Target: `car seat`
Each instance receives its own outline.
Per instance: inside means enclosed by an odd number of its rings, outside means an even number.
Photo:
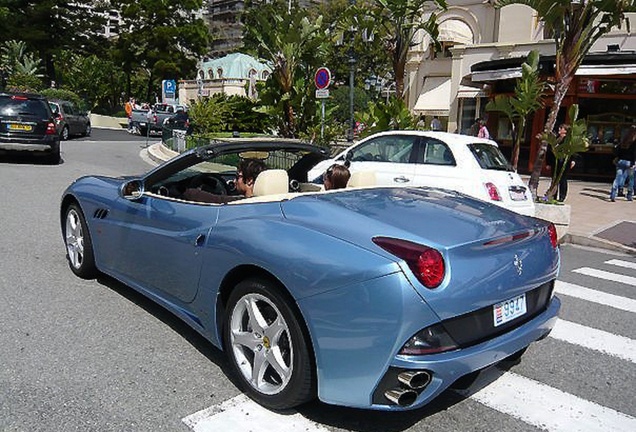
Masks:
[[[355,171],[357,172],[352,172],[346,187],[368,187],[376,185],[376,175],[375,171]]]
[[[282,169],[269,169],[261,172],[257,177],[254,183],[253,192],[253,196],[259,196],[285,193],[289,192],[289,180],[288,173]]]

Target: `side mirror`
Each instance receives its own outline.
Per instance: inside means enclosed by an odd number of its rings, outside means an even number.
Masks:
[[[133,201],[140,199],[144,192],[144,186],[142,180],[131,180],[124,184],[121,189],[121,194],[125,199]]]

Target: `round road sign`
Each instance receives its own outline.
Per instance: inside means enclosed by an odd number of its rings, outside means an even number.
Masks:
[[[331,74],[329,70],[325,67],[321,67],[316,71],[315,78],[315,84],[317,89],[326,89],[330,84],[331,78]]]

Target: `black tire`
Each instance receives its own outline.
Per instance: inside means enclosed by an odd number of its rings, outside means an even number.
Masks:
[[[95,263],[91,237],[86,222],[85,218],[78,204],[72,203],[66,208],[64,221],[62,227],[64,240],[67,252],[66,255],[69,265],[74,274],[84,279],[91,279],[97,276],[98,272]]]
[[[60,163],[61,157],[60,148],[58,147],[49,154],[46,157],[46,163],[50,164],[51,165],[57,165]]]
[[[304,324],[286,298],[274,284],[262,279],[249,279],[238,284],[230,295],[227,306],[223,330],[225,346],[231,368],[244,392],[255,401],[267,408],[277,410],[293,408],[315,398],[315,370],[311,352],[308,346]],[[255,328],[246,309],[247,304],[254,306],[250,310],[260,312],[261,316],[268,324],[277,323],[276,330],[270,325]],[[260,355],[263,362],[258,374],[262,379],[252,382],[255,355]]]
[[[63,128],[60,136],[61,140],[65,140],[64,141],[68,140],[70,136],[70,132],[68,126],[65,125]]]

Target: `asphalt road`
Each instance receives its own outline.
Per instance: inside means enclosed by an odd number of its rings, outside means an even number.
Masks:
[[[224,355],[171,315],[114,280],[105,277],[90,282],[76,278],[68,268],[60,230],[58,202],[65,187],[77,177],[88,174],[131,175],[142,173],[152,166],[142,158],[145,139],[119,131],[94,130],[93,136],[62,143],[62,163],[56,166],[45,165],[26,157],[0,157],[0,348],[0,431],[135,431],[280,430],[293,415],[249,418],[250,410],[244,407],[229,430],[217,421],[223,407],[204,412],[186,425],[182,419],[207,408],[240,399],[240,393],[227,376]],[[447,392],[424,409],[403,413],[371,412],[335,407],[315,402],[298,409],[306,431],[485,431],[500,430],[535,431],[543,429],[554,431],[636,430],[636,400],[633,395],[636,384],[636,258],[565,245],[560,283],[563,291],[562,326],[547,339],[531,346],[520,363],[507,370],[493,369],[483,376],[500,378],[480,392],[478,384],[465,393]],[[498,384],[508,385],[513,390],[510,396]]]

